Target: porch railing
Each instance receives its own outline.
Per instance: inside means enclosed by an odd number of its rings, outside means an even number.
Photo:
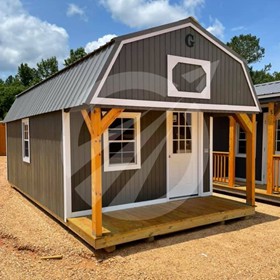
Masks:
[[[222,152],[214,151],[213,154],[213,181],[225,183],[229,182],[228,181],[228,175],[229,157],[229,152]]]
[[[276,192],[280,192],[280,155],[273,155],[273,191]]]

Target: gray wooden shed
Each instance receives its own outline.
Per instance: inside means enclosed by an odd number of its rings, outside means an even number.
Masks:
[[[246,129],[249,139],[254,138],[253,126],[254,118],[247,115],[259,112],[260,108],[244,61],[203,28],[192,17],[184,20],[115,38],[107,44],[84,58],[24,92],[17,97],[5,120],[7,124],[8,178],[10,183],[67,225],[97,249],[133,240],[251,214],[255,211],[250,205],[254,204],[253,185],[248,185],[247,205],[212,197],[212,113],[232,114]],[[137,210],[138,222],[127,216]],[[189,209],[200,205],[191,218]],[[170,214],[157,212],[160,207]],[[140,216],[151,212],[153,217]],[[170,219],[171,212],[175,218]]]

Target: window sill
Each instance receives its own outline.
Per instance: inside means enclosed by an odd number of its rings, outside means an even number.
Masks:
[[[136,164],[122,164],[108,165],[104,165],[104,172],[120,171],[133,170],[140,169],[141,167],[142,166],[138,163]]]
[[[23,158],[23,162],[31,164],[30,163],[30,158]]]
[[[246,158],[246,154],[236,154],[236,157],[241,158]]]

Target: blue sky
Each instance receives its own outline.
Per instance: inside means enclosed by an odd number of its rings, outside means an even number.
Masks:
[[[70,48],[85,47],[88,52],[109,40],[115,35],[120,35],[188,17],[193,16],[206,28],[224,42],[228,41],[235,35],[252,33],[261,39],[261,44],[266,50],[266,54],[262,62],[253,66],[260,69],[265,64],[272,63],[272,71],[280,71],[280,14],[280,0],[269,0],[265,1],[255,0],[237,0],[233,1],[225,0],[156,0],[152,1],[144,0],[68,0],[0,0],[0,77],[5,77],[10,74],[15,74],[19,63],[26,62],[33,67],[41,59],[56,55],[62,65],[64,58],[68,55]]]

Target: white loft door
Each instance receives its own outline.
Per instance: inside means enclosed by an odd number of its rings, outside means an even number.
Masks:
[[[168,155],[167,153],[168,161],[168,197],[171,199],[194,195],[198,195],[198,113],[178,112],[167,112],[167,135]]]

